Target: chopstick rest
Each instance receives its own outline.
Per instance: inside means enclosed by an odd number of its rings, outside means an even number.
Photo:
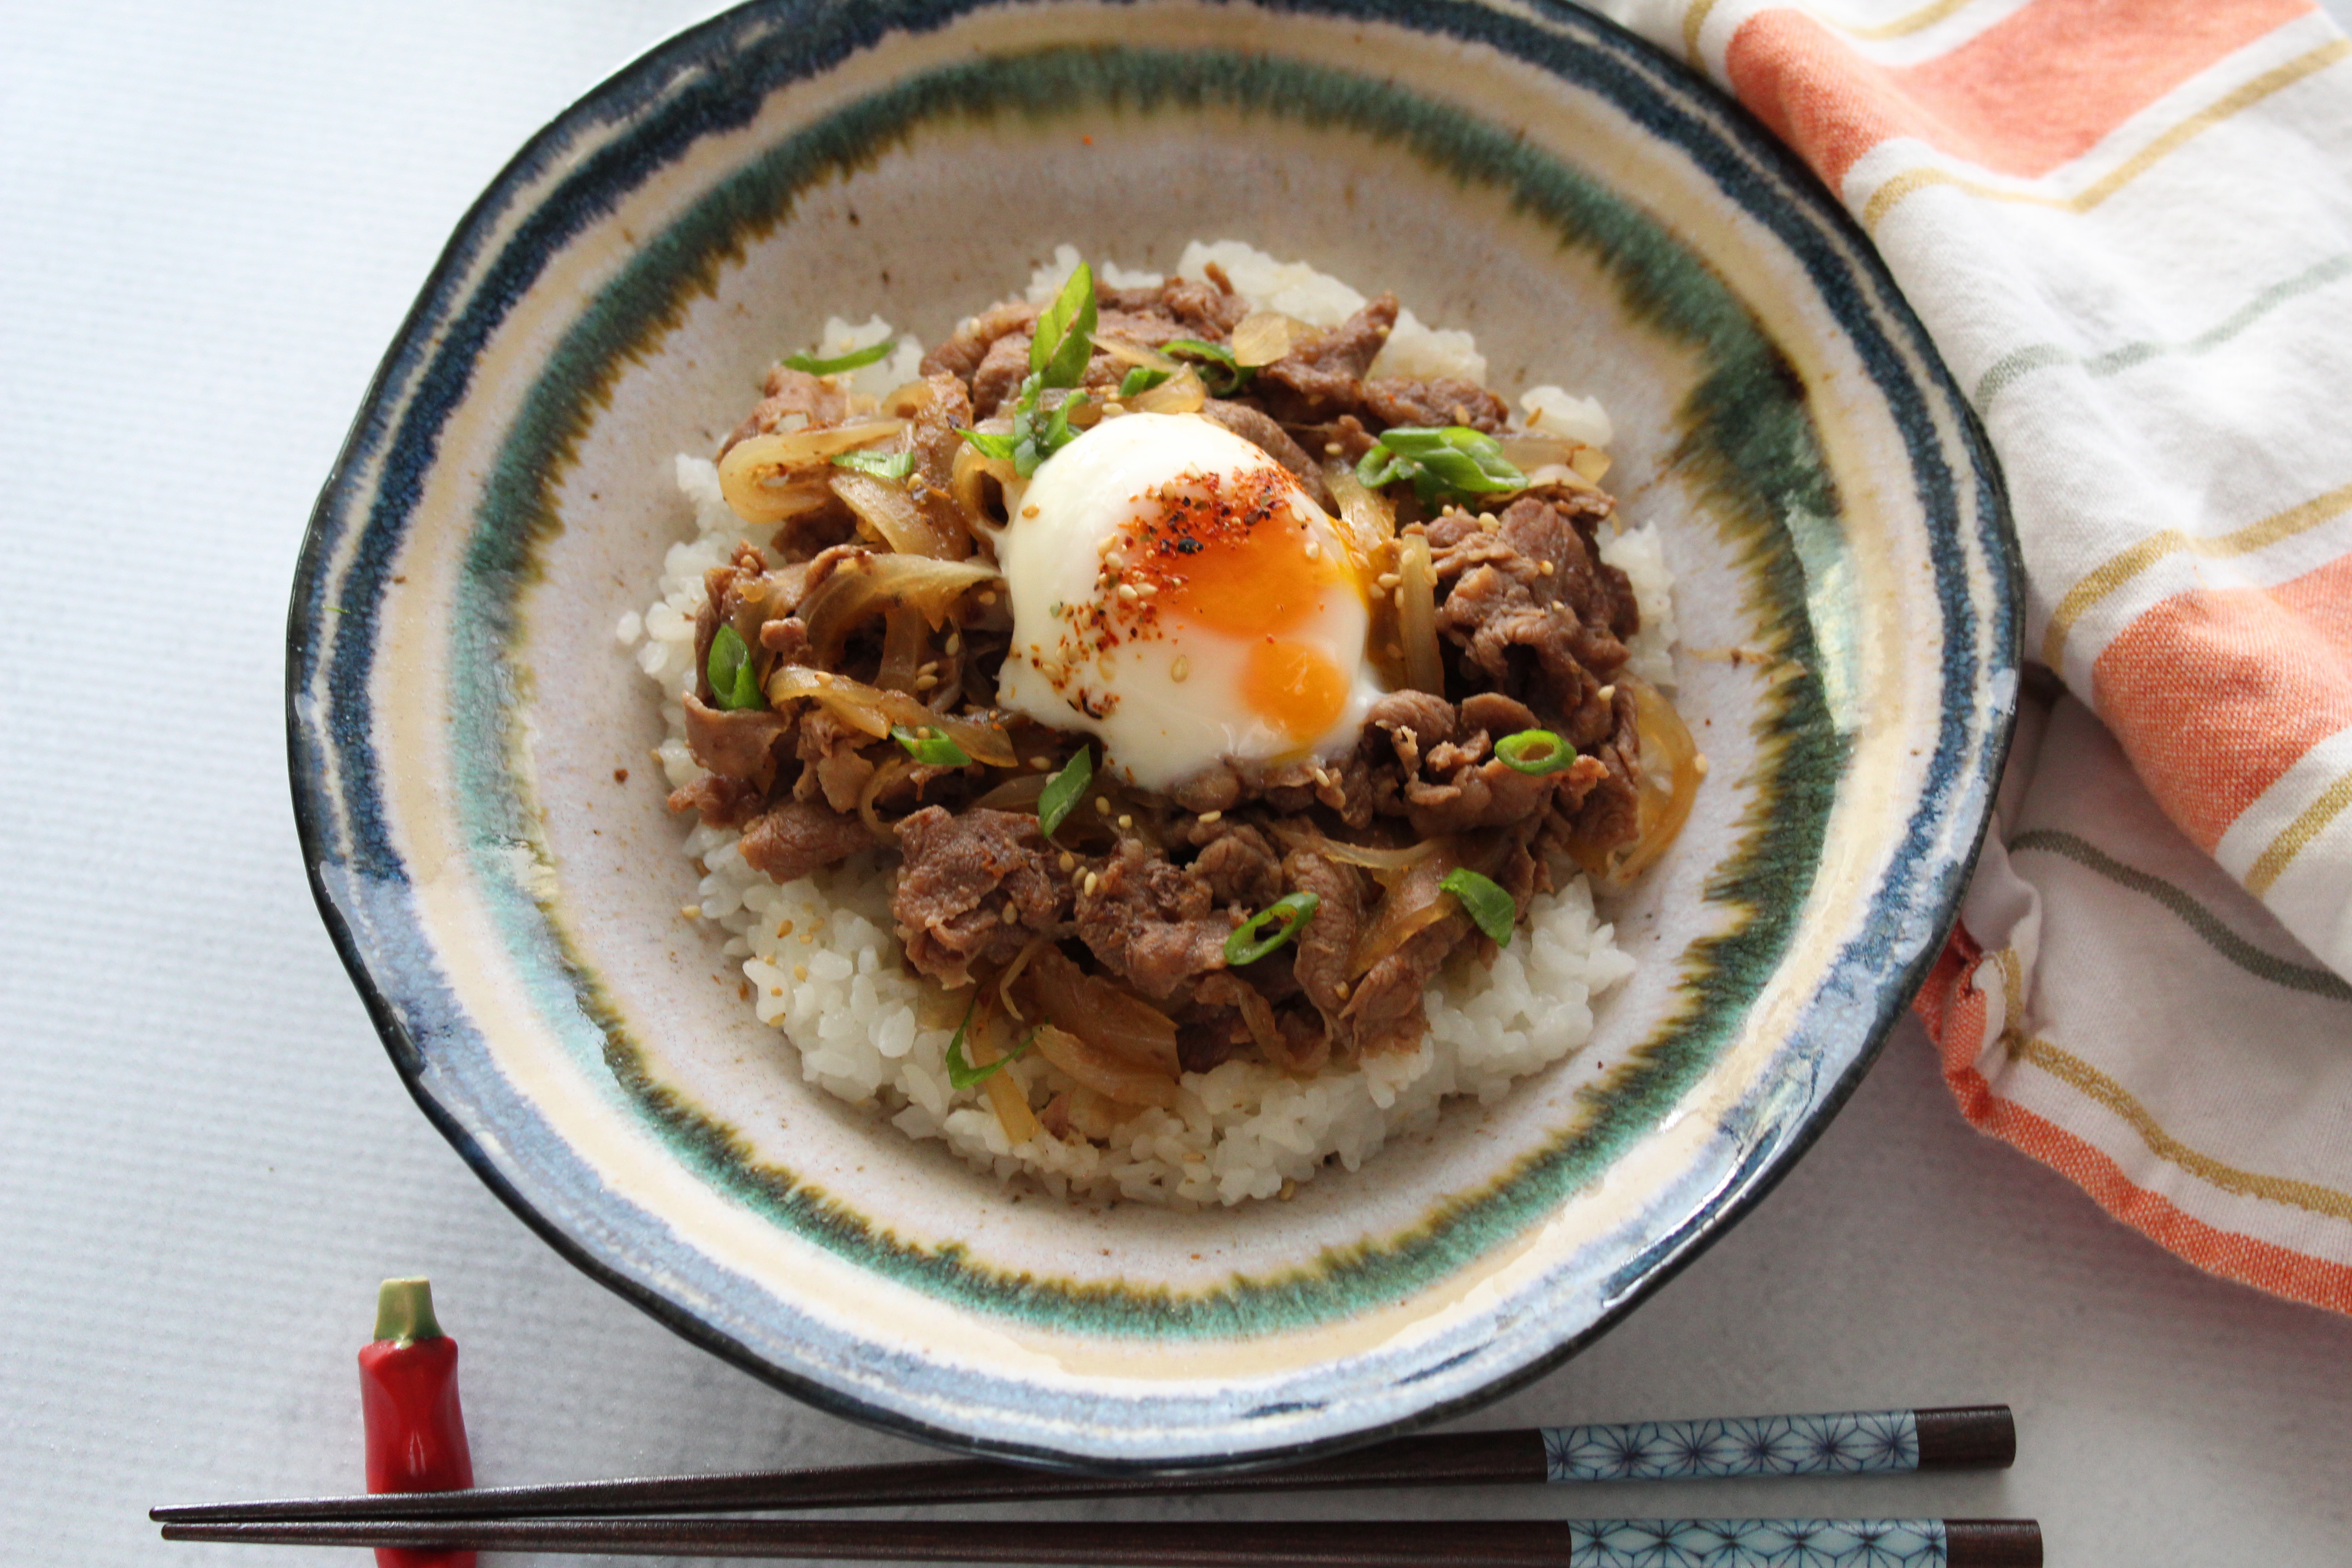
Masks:
[[[1672,1568],[1693,1563],[1732,1568],[2039,1568],[2043,1560],[2039,1525],[2032,1521],[1906,1520],[1395,1521],[1199,1522],[938,1521],[607,1519],[378,1522],[322,1521],[166,1525],[164,1539],[324,1545],[445,1545],[488,1551],[1097,1565],[1100,1568]]]
[[[150,1518],[170,1523],[254,1521],[495,1519],[805,1509],[1353,1489],[1904,1473],[1916,1470],[2008,1467],[2015,1457],[2015,1424],[2007,1405],[1599,1425],[1417,1436],[1278,1468],[1202,1475],[1083,1475],[976,1460],[951,1460],[796,1470],[557,1483],[442,1492],[174,1506],[152,1510]]]

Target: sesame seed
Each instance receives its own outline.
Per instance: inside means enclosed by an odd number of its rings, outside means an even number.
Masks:
[[[983,605],[992,605],[996,603],[998,595],[992,590],[983,590],[977,596],[978,603]]]
[[[1052,766],[1053,759],[1049,756],[1041,754],[1033,756],[1028,760],[1032,768],[1043,770]]]
[[[919,692],[929,689],[939,685],[939,676],[931,673],[918,674],[914,682],[915,689]]]
[[[1597,694],[1600,700],[1606,702],[1612,701],[1616,691],[1616,687],[1612,684],[1603,686],[1600,689]]]
[[[1313,770],[1313,775],[1319,786],[1328,787],[1331,782],[1331,777],[1326,769],[1318,766]]]
[[[1130,830],[1133,826],[1133,818],[1131,815],[1122,814],[1117,819],[1117,826],[1122,830]]]
[[[1477,519],[1479,527],[1484,531],[1492,531],[1499,528],[1499,520],[1493,512],[1481,512]]]
[[[1393,605],[1401,612],[1404,606],[1404,594],[1401,584],[1393,590]]]
[[[1339,456],[1343,454],[1344,448],[1341,443],[1335,441],[1325,443],[1324,451],[1327,456]]]
[[[1117,590],[1117,595],[1122,602],[1131,604],[1136,602],[1139,596],[1137,589],[1133,584],[1121,584]],[[1310,554],[1312,549],[1310,544]]]
[[[1040,515],[1040,510],[1038,506],[1033,503],[1023,508],[1022,514],[1024,518],[1034,518]]]
[[[792,920],[785,920],[778,927],[775,934],[780,941],[793,934],[794,923]]]
[[[1189,678],[1189,658],[1180,655],[1174,661],[1171,668],[1171,679],[1181,683]]]
[[[1392,590],[1400,584],[1402,579],[1396,573],[1382,573],[1376,578],[1376,585],[1382,591]]]
[[[1089,870],[1086,875],[1084,881],[1084,891],[1089,895],[1093,894],[1097,889],[1099,879],[1096,872]]]
[[[1070,852],[1066,850],[1059,855],[1059,868],[1066,873],[1073,872],[1076,863],[1074,855]]]
[[[1556,570],[1555,563],[1548,560],[1538,562],[1538,573],[1541,576],[1549,577],[1555,574]]]
[[[1319,560],[1320,552],[1319,542],[1310,537],[1304,544],[1304,553],[1308,560]]]
[[[1018,922],[1019,915],[1013,904],[1009,903],[1001,910],[1000,918],[1002,923],[1010,926]]]
[[[793,975],[796,982],[804,983],[809,979],[808,966],[804,963],[795,964],[793,971]]]
[[[950,632],[943,648],[948,655],[954,656],[961,651],[961,640],[960,632]]]
[[[1104,404],[1103,412],[1106,416],[1116,416],[1123,414],[1127,411],[1124,404],[1117,400],[1108,400]]]
[[[702,914],[701,907],[698,904],[688,904],[680,906],[679,911],[682,917],[690,920],[699,919]]]
[[[1200,814],[1198,820],[1203,824],[1212,824],[1221,820],[1223,815],[1221,810],[1212,810]]]
[[[1097,795],[1095,804],[1097,814],[1106,817],[1110,816],[1110,806],[1108,797],[1104,795]]]
[[[1335,984],[1334,994],[1339,1000],[1345,1001],[1350,996],[1352,989],[1351,984],[1344,979]]]
[[[768,994],[773,997],[780,997],[784,994],[782,986],[772,985],[768,988]]]

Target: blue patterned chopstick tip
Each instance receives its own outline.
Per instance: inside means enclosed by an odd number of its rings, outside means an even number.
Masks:
[[[1906,1410],[1541,1427],[1549,1480],[1553,1483],[1909,1472],[1919,1468],[1919,1435],[1916,1413]]]
[[[1750,1568],[1768,1563],[1773,1568],[1944,1568],[1948,1562],[1948,1533],[1942,1520],[1679,1520],[1570,1521],[1571,1568]]]

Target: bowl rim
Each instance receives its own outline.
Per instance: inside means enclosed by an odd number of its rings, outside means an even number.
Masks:
[[[747,0],[668,37],[598,81],[529,139],[465,209],[375,369],[306,526],[287,619],[285,689],[289,782],[305,874],[326,930],[410,1096],[477,1175],[530,1228],[574,1267],[700,1348],[826,1412],[948,1448],[1047,1467],[1139,1472],[1255,1468],[1283,1465],[1419,1430],[1487,1404],[1545,1376],[1607,1332],[1754,1209],[1814,1143],[1856,1089],[1945,945],[1984,840],[2017,718],[2016,679],[1996,693],[1972,775],[1984,805],[1961,853],[1945,866],[1934,918],[1913,955],[1870,1003],[1861,1047],[1760,1163],[1740,1163],[1729,1185],[1649,1252],[1643,1271],[1581,1328],[1478,1388],[1380,1423],[1294,1443],[1149,1460],[1100,1459],[940,1426],[877,1405],[774,1363],[667,1296],[625,1275],[541,1211],[425,1082],[425,1058],[327,879],[341,815],[341,791],[319,763],[335,745],[310,704],[324,629],[314,609],[340,527],[363,534],[368,519],[351,510],[373,487],[366,469],[396,438],[388,414],[431,345],[431,330],[471,262],[494,243],[495,224],[554,159],[599,125],[623,122],[689,70],[729,54],[748,36],[818,18],[833,28],[828,43],[794,79],[813,79],[901,31],[936,29],[1006,0]],[[1845,243],[1891,337],[1915,354],[1920,381],[1948,416],[1983,498],[1976,515],[1994,589],[1989,612],[2003,627],[1983,677],[2022,670],[2021,563],[2002,474],[1981,425],[1866,235],[1790,151],[1712,82],[1636,34],[1568,0],[1531,0],[1541,21],[1675,79],[1716,110],[1722,132],[1773,174]],[[1250,7],[1277,19],[1300,13],[1446,34],[1449,16],[1514,17],[1497,0],[1202,0]]]

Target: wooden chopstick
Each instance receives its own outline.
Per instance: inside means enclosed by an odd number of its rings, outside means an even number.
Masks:
[[[704,1520],[594,1519],[385,1523],[327,1522],[167,1525],[166,1540],[352,1546],[441,1546],[485,1551],[1091,1565],[1095,1568],[1401,1568],[1429,1563],[1458,1568],[1649,1568],[1681,1560],[1822,1568],[1864,1561],[1905,1563],[1906,1568],[2042,1568],[2042,1550],[2038,1522],[2020,1520],[1451,1521],[1190,1522],[941,1521],[898,1522],[755,1519]]]
[[[2015,1457],[2015,1427],[2009,1406],[1990,1406],[1538,1428],[1412,1436],[1283,1468],[1219,1474],[1086,1475],[979,1460],[951,1460],[811,1469],[557,1483],[454,1491],[172,1506],[152,1510],[150,1518],[167,1523],[345,1521],[609,1516],[1301,1490],[1865,1473],[2008,1467]]]

